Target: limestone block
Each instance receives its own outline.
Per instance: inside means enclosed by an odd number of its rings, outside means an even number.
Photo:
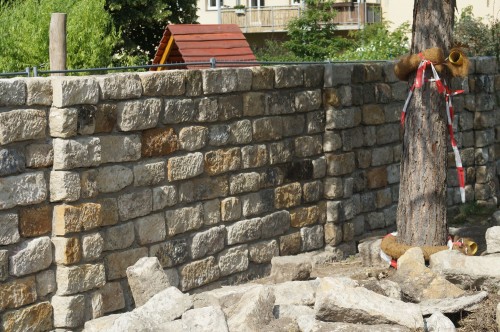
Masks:
[[[129,161],[134,161],[140,159],[141,155],[141,139],[139,135],[111,135],[107,136],[103,136],[99,137],[101,145],[102,163],[120,162]]]
[[[268,238],[283,234],[287,232],[290,227],[290,213],[285,210],[279,211],[267,215],[263,217],[261,222],[262,226],[262,238]]]
[[[101,205],[101,216],[102,226],[114,225],[114,224],[118,223],[118,209],[117,200],[114,198],[105,198],[97,201],[97,203]]]
[[[179,141],[181,149],[189,151],[193,151],[198,150],[204,147],[207,143],[208,133],[208,128],[201,126],[192,126],[186,127],[181,129],[179,133]]]
[[[355,155],[352,151],[348,153],[340,154],[326,154],[327,161],[328,165],[328,175],[333,176],[344,175],[353,172],[355,168]]]
[[[124,221],[149,214],[152,210],[152,190],[148,188],[138,191],[121,195],[118,198],[118,205],[120,220]]]
[[[119,282],[107,282],[104,286],[97,291],[101,295],[102,301],[102,305],[101,309],[103,313],[107,313],[122,309],[125,307],[125,300],[123,291],[122,287]]]
[[[253,131],[252,135],[254,141],[258,142],[279,140],[283,135],[283,122],[282,117],[277,116],[273,117],[268,117],[255,119],[252,124]]]
[[[233,221],[237,220],[241,217],[242,213],[242,207],[240,199],[237,197],[228,197],[230,198],[223,199],[220,206],[221,212],[221,217],[222,221]]]
[[[319,179],[323,178],[326,174],[327,166],[326,158],[323,156],[312,161],[313,165],[313,178],[315,179]]]
[[[25,278],[19,279],[4,283],[0,284],[0,311],[3,311],[7,309],[14,309],[35,302],[37,298],[36,285],[34,276]]]
[[[249,261],[259,264],[266,263],[270,263],[273,257],[279,256],[279,248],[277,240],[271,240],[265,241],[255,243],[249,245]]]
[[[208,226],[217,224],[221,221],[220,204],[220,200],[218,199],[214,199],[212,200],[203,202],[203,215],[204,225]]]
[[[225,124],[222,124],[218,125],[214,125],[209,128],[209,136],[208,140],[209,140],[208,144],[214,146],[220,146],[228,144],[230,136],[230,129],[229,125]]]
[[[51,302],[54,312],[54,327],[59,328],[67,327],[65,328],[74,328],[83,325],[84,319],[85,295],[65,296],[56,296],[58,295],[52,297]]]
[[[162,123],[167,124],[171,124],[187,122],[192,122],[196,120],[197,115],[195,104],[192,99],[165,99],[164,107],[164,111],[162,113]]]
[[[49,294],[54,293],[57,289],[55,273],[53,270],[44,270],[46,271],[39,272],[36,276],[36,290],[39,298],[44,297]]]
[[[302,207],[295,209],[290,212],[290,225],[293,227],[300,228],[305,226],[309,226],[314,224],[318,221],[319,217],[319,210],[318,206],[314,205],[315,206]]]
[[[274,88],[288,88],[302,86],[303,84],[303,71],[301,66],[277,66],[273,68],[275,72],[275,77]]]
[[[164,180],[166,176],[166,163],[163,161],[156,162],[146,163],[141,163],[134,166],[134,186],[148,186],[153,185]]]
[[[241,152],[239,148],[229,148],[231,149],[218,150],[210,151],[205,153],[204,162],[205,172],[210,175],[215,175],[223,173],[234,170],[238,170],[240,168],[241,160]]]
[[[325,112],[321,110],[322,111],[311,112],[307,114],[306,128],[308,134],[319,133],[324,133],[325,131],[325,123],[326,119],[325,116]]]
[[[206,307],[188,310],[182,316],[182,326],[189,330],[195,330],[201,332],[209,332],[214,331],[227,332],[229,331],[227,326],[226,319],[224,313],[220,307],[210,306]]]
[[[127,276],[136,307],[139,307],[143,305],[151,298],[158,293],[171,286],[168,279],[156,257],[142,257],[134,265],[127,268],[126,271]]]
[[[305,118],[304,115],[300,114],[299,115],[285,116],[284,115],[282,119],[283,123],[283,135],[284,137],[295,136],[300,135],[304,133],[305,122]],[[310,114],[312,113],[307,113]]]
[[[27,99],[27,95],[26,80],[20,79],[0,79],[0,106],[11,106],[24,105]]]
[[[134,73],[119,73],[117,74],[110,74],[97,77],[96,76],[96,80],[99,85],[100,89],[100,100],[113,99],[129,99],[138,98],[142,95],[142,90],[141,81],[138,74]]]
[[[229,248],[221,252],[218,256],[217,260],[220,271],[220,276],[226,276],[237,272],[241,272],[247,270],[249,262],[248,253],[248,246],[246,245],[234,246],[236,247]]]
[[[316,181],[312,182],[304,183],[302,189],[304,202],[308,203],[315,202],[319,201],[322,198],[323,194],[323,183],[320,181]]]
[[[241,161],[242,161],[241,165],[243,169],[250,168],[260,167],[266,165],[268,161],[267,149],[266,145],[254,145],[252,146],[245,146],[241,148]]]
[[[261,179],[261,187],[264,188],[275,187],[283,184],[285,179],[285,170],[279,167],[269,167],[260,171]]]
[[[99,138],[93,137],[80,137],[73,139],[60,139],[58,138],[53,140],[54,158],[54,164],[53,166],[54,170],[67,170],[75,168],[98,166],[101,162],[101,142]]]
[[[243,105],[243,101],[242,96],[238,94],[239,95],[220,96],[218,99],[218,121],[225,121],[233,118],[237,118],[241,117],[242,113]]]
[[[243,116],[253,116],[264,115],[267,111],[267,99],[268,99],[267,95],[261,92],[250,92],[243,94]]]
[[[228,317],[227,322],[230,331],[236,331],[240,332],[245,331],[257,331],[261,329],[274,319],[273,314],[273,310],[275,299],[273,288],[266,286],[260,286],[251,289],[243,295],[241,299],[232,307],[227,315]]]
[[[225,226],[219,226],[208,229],[207,231],[197,233],[192,237],[190,250],[192,259],[198,259],[203,257],[207,255],[211,255],[216,253],[220,251],[224,248],[224,244],[226,232]]]
[[[289,139],[275,143],[271,143],[269,147],[269,162],[271,165],[283,163],[292,161],[294,154],[294,141]]]
[[[199,178],[185,182],[181,183],[179,187],[179,202],[191,202],[210,199],[227,196],[229,191],[228,180],[228,176],[221,176],[217,177],[205,177]]]
[[[52,103],[52,86],[51,79],[46,77],[34,77],[25,80],[27,96],[26,101],[26,105],[39,105],[50,106]]]
[[[97,264],[86,264],[75,266],[66,266],[58,265],[56,271],[57,291],[57,295],[70,295],[101,287],[106,283],[106,276],[104,266],[101,262]]]
[[[49,114],[49,123],[50,135],[53,137],[68,138],[74,136],[76,136],[77,132],[78,122],[78,108],[59,108],[51,107]]]
[[[143,157],[151,157],[162,156],[167,155],[176,151],[179,149],[179,143],[178,138],[173,128],[152,128],[154,129],[145,130],[142,134],[142,153],[141,151]]]
[[[52,171],[50,174],[50,202],[65,201],[77,201],[80,197],[80,178],[79,173],[75,172],[63,171]]]
[[[252,75],[252,90],[273,89],[274,85],[274,77],[275,73],[273,68],[267,67],[251,67]]]
[[[169,185],[158,187],[153,188],[153,211],[159,210],[177,204],[178,199],[177,196],[177,190],[175,186]]]
[[[168,180],[171,181],[186,179],[194,177],[202,173],[204,169],[203,154],[199,152],[188,154],[187,155],[178,157],[173,157],[168,159]]]
[[[187,207],[171,210],[165,212],[165,216],[168,229],[168,236],[172,236],[186,232],[192,230],[201,228],[203,225],[203,213],[202,204],[198,204],[194,206]]]
[[[29,274],[43,270],[49,267],[52,262],[52,249],[51,242],[49,237],[42,237],[25,241],[20,246],[10,258],[10,274],[16,276],[20,276]]]
[[[240,120],[242,121],[237,121],[229,125],[229,144],[249,144],[252,140],[252,125],[250,120]]]
[[[486,291],[482,291],[471,294],[473,295],[466,295],[454,298],[433,299],[429,300],[422,301],[419,305],[423,315],[430,315],[435,312],[440,312],[450,314],[457,313],[463,311],[472,311],[483,301],[487,298],[488,294]]]
[[[266,189],[259,192],[248,194],[241,196],[242,210],[243,216],[247,217],[261,214],[263,213],[272,211],[274,207],[274,190],[270,189]]]
[[[0,250],[0,281],[4,281],[8,278],[9,272],[8,264],[9,262],[9,254],[8,250]]]
[[[161,241],[165,239],[166,235],[165,217],[163,213],[158,213],[136,219],[134,223],[137,237],[137,242],[141,245],[143,245]]]
[[[184,292],[189,290],[209,283],[216,280],[220,278],[220,271],[216,261],[214,257],[210,256],[202,260],[195,261],[187,264],[179,268],[180,276],[180,289]]]
[[[26,147],[25,154],[26,166],[30,168],[39,168],[48,167],[53,164],[53,149],[51,144],[47,144],[41,143],[43,144],[31,144]]]
[[[262,234],[262,222],[261,218],[252,218],[254,219],[243,220],[235,223],[227,227],[227,244],[229,245],[248,242],[259,239]]]
[[[302,189],[300,183],[292,183],[276,188],[275,191],[275,195],[274,204],[277,209],[288,208],[299,205],[301,202],[302,193]]]
[[[143,94],[147,96],[172,96],[183,95],[186,90],[186,72],[182,70],[163,70],[165,71],[140,73],[139,77],[142,83],[143,90]]]
[[[321,107],[322,99],[321,90],[314,90],[304,91],[298,92],[295,96],[295,108],[297,112],[308,112],[316,110]]]
[[[107,133],[112,132],[115,126],[117,117],[116,112],[117,107],[116,103],[100,103],[96,105],[97,108],[95,114],[95,124],[94,133]]]
[[[55,262],[58,264],[70,265],[71,264],[77,263],[81,260],[82,252],[80,246],[80,241],[78,237],[65,238],[61,237],[53,237],[52,242],[54,245],[55,255],[54,253]]]
[[[395,123],[397,124],[389,124],[378,126],[377,125],[376,130],[377,140],[376,141],[378,145],[392,143],[399,141],[400,137],[400,128],[401,130],[400,124]]]
[[[489,253],[496,253],[500,252],[500,226],[496,226],[487,229],[485,237],[486,237],[487,251]]]
[[[33,109],[23,109],[19,110],[14,110],[0,113],[0,145],[8,144],[12,142],[44,138],[47,124],[46,111]]]
[[[284,256],[287,255],[294,255],[299,253],[301,249],[301,236],[300,232],[296,232],[294,233],[288,234],[280,237],[279,241],[280,249],[280,255]]]
[[[275,305],[305,305],[310,306],[314,305],[315,301],[316,293],[316,289],[319,283],[316,279],[312,281],[288,281],[275,285],[274,290],[275,295],[276,299],[275,301]]]
[[[337,199],[342,198],[344,194],[344,190],[342,178],[338,177],[328,177],[325,179],[324,186],[324,194],[325,198],[332,199]]]
[[[80,173],[80,192],[81,198],[89,198],[96,197],[99,193],[97,187],[97,183],[98,169],[89,169]]]
[[[119,191],[123,189],[132,184],[134,178],[132,170],[130,168],[120,165],[113,165],[115,166],[110,166],[99,168],[96,179],[97,188],[98,192],[102,193],[106,193]]]
[[[330,222],[326,222],[324,226],[324,230],[325,240],[326,244],[333,246],[335,246],[341,243],[343,239],[343,229],[342,225],[336,224]]]
[[[198,109],[197,121],[202,122],[213,122],[217,121],[219,113],[218,108],[218,97],[204,97],[198,100],[200,101],[197,103]]]
[[[111,227],[107,228],[104,232],[104,250],[112,250],[123,249],[131,246],[135,239],[134,230],[134,222],[128,222]]]
[[[79,232],[83,230],[90,230],[99,227],[102,223],[101,204],[93,203],[84,203],[76,206],[66,205],[58,205],[54,207],[53,216],[53,224],[52,226],[54,235],[65,235],[68,233]]]
[[[162,267],[169,267],[186,262],[189,258],[190,246],[187,238],[178,238],[157,245],[153,245],[150,247],[149,256],[158,258]]]
[[[383,165],[390,164],[393,162],[393,148],[390,146],[386,146],[384,147],[376,148],[372,150],[372,159],[371,166],[379,166]]]
[[[357,126],[361,123],[362,115],[361,110],[356,107],[351,108],[333,109],[327,109],[326,114],[326,129],[345,129],[352,128]]]
[[[0,245],[6,245],[19,242],[20,236],[18,228],[19,218],[17,214],[13,213],[2,213],[0,216]]]
[[[11,311],[2,315],[2,325],[4,331],[20,332],[25,331],[47,331],[53,329],[53,322],[52,318],[53,314],[53,309],[50,302],[43,302],[15,311]]]
[[[99,87],[96,81],[90,77],[56,77],[52,78],[53,100],[53,105],[56,107],[61,107],[84,104],[96,104],[99,99]]]
[[[238,88],[239,83],[238,80],[238,74],[236,70],[232,69],[225,68],[223,69],[214,69],[206,70],[202,71],[202,75],[203,89],[205,95],[210,94],[216,94],[240,91]]]
[[[91,261],[96,260],[100,258],[103,250],[104,250],[104,239],[100,233],[91,233],[93,234],[82,235],[82,258],[86,261]]]
[[[321,248],[324,246],[324,230],[322,225],[318,225],[310,227],[304,227],[300,229],[302,247],[302,251],[308,251]],[[344,233],[344,240],[345,238],[345,232]],[[345,226],[344,229],[345,230]]]
[[[248,192],[257,191],[260,187],[260,174],[255,172],[249,173],[242,173],[235,175],[231,176],[229,180],[230,186],[230,194],[234,195],[236,194]]]
[[[119,102],[117,105],[117,125],[120,131],[125,131],[141,130],[155,127],[157,125],[162,105],[162,99],[149,98],[147,99]]]
[[[21,173],[25,171],[25,157],[22,152],[16,149],[0,149],[0,176],[4,176],[11,175],[17,173]]]

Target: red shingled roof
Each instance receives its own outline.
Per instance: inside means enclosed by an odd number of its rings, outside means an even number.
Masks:
[[[154,59],[153,64],[192,62],[207,62],[212,58],[216,58],[217,61],[256,61],[255,57],[239,27],[234,24],[171,24],[166,27],[162,38]],[[217,67],[234,67],[247,66],[249,65],[217,64]],[[209,67],[209,64],[204,66],[184,66],[181,68],[192,68]],[[168,50],[168,45],[171,38],[172,38],[170,50]],[[157,70],[155,67],[150,70]]]

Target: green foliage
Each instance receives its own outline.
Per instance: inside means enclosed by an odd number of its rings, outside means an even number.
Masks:
[[[393,31],[389,31],[387,22],[381,22],[368,25],[362,30],[354,31],[349,34],[351,43],[350,47],[339,54],[331,54],[331,58],[337,60],[384,60],[393,59],[409,52],[409,44],[408,35],[410,32],[410,25],[406,22]]]
[[[106,8],[111,15],[115,25],[121,29],[123,43],[117,51],[119,59],[124,57],[133,63],[134,59],[145,59],[153,57],[155,53],[155,49],[158,45],[162,37],[165,27],[169,23],[196,23],[197,18],[196,11],[196,0],[180,0],[174,1],[152,0],[106,0]]]
[[[266,39],[263,47],[258,47],[253,50],[256,57],[259,61],[266,61],[289,62],[297,62],[302,61],[302,59],[289,50],[283,46],[283,42],[278,41],[270,39]]]
[[[498,57],[500,53],[500,22],[497,20],[493,20],[488,24],[484,23],[481,18],[474,17],[472,6],[468,6],[462,10],[459,18],[455,24],[454,29],[454,43],[458,46],[463,47],[469,56],[490,55],[488,56],[495,55]]]
[[[30,66],[36,66],[47,71],[49,64],[49,29],[52,12],[62,12],[67,13],[67,68],[80,68],[103,67],[111,64],[111,55],[119,40],[119,35],[113,25],[108,13],[104,9],[104,0],[87,0],[83,1],[71,0],[22,0],[8,3],[3,0],[0,4],[0,49],[0,71],[18,71]]]

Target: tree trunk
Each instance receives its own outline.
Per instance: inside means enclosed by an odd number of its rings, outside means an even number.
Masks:
[[[442,245],[446,243],[447,232],[446,209],[447,131],[447,122],[444,96],[438,93],[435,83],[424,83],[422,88],[414,90],[414,94],[407,111],[403,142],[403,152],[401,160],[401,171],[399,201],[397,213],[398,242],[414,246],[431,245]],[[414,5],[411,54],[416,54],[429,48],[438,47],[447,55],[452,45],[452,31],[454,16],[455,0],[415,0]],[[425,74],[427,78],[432,77],[432,73],[429,68]],[[413,84],[415,73],[409,77],[409,83]],[[449,78],[444,73],[442,78],[449,82]]]

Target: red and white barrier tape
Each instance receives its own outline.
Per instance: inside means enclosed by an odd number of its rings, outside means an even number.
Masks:
[[[454,136],[453,127],[453,119],[454,115],[451,97],[463,93],[463,90],[452,90],[442,82],[432,62],[426,59],[420,54],[422,59],[417,70],[417,74],[414,82],[409,91],[409,93],[404,105],[401,116],[401,125],[404,126],[407,110],[415,88],[421,88],[425,82],[435,82],[439,93],[445,95],[448,131],[452,147],[454,153],[457,172],[462,203],[465,203],[465,175],[456,141]],[[433,78],[429,79],[425,79],[425,71],[428,65],[431,67],[433,74]]]

